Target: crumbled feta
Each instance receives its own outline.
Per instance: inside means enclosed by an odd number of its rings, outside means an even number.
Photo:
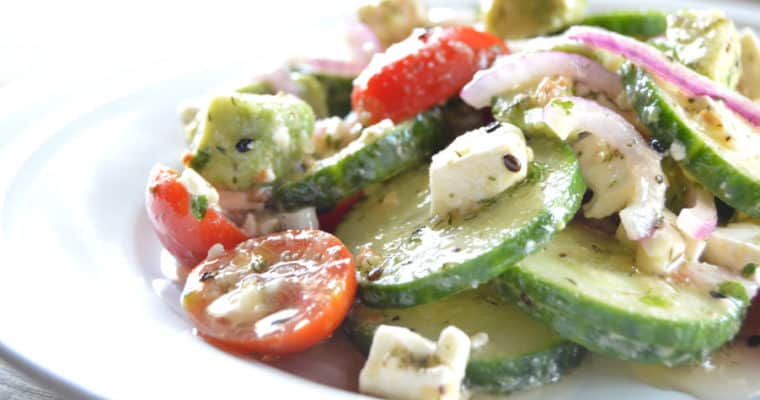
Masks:
[[[177,181],[183,185],[192,196],[205,196],[209,207],[218,204],[219,200],[219,195],[216,189],[210,184],[200,175],[196,171],[191,168],[186,168],[179,177]]]
[[[704,254],[704,259],[709,262],[734,271],[741,271],[747,264],[752,263],[760,265],[760,225],[746,222],[732,223],[724,227],[717,228],[707,240],[707,244]]]
[[[469,356],[471,345],[469,337],[456,327],[450,326],[444,329],[435,343],[405,328],[385,325],[381,325],[375,333],[368,358],[359,375],[359,388],[361,392],[386,398],[422,400],[431,399],[451,400],[460,398],[461,386]]]
[[[742,73],[737,88],[740,93],[751,99],[756,100],[760,99],[760,45],[757,37],[754,31],[750,28],[746,28],[740,31],[741,45],[741,67]]]
[[[635,195],[635,181],[631,175],[631,171],[623,154],[608,144],[604,139],[596,135],[587,135],[578,140],[573,146],[578,158],[584,180],[590,190],[594,194],[589,202],[584,205],[584,215],[589,218],[603,218],[611,215],[623,209]]]
[[[215,244],[211,246],[207,252],[207,256],[206,259],[211,259],[216,258],[224,254],[225,250],[224,246],[220,243],[215,243]]]
[[[667,274],[680,265],[685,259],[686,247],[685,241],[679,230],[675,226],[675,221],[676,217],[672,212],[665,210],[663,215],[664,219],[661,225],[655,230],[651,236],[637,242],[638,246],[636,253],[636,264],[638,268],[654,274]]]
[[[446,148],[433,156],[429,172],[432,214],[443,216],[455,211],[465,214],[476,209],[481,201],[494,197],[526,178],[528,164],[532,159],[532,151],[527,146],[522,133],[519,128],[509,124],[502,124],[497,127],[490,126],[468,132],[458,137]]]
[[[271,297],[281,290],[287,280],[281,278],[279,279],[268,280],[248,279],[243,281],[235,288],[224,294],[216,299],[207,306],[206,310],[209,315],[215,318],[224,318],[234,324],[243,324],[255,321],[273,312],[274,303],[271,301]]]
[[[319,229],[319,222],[317,216],[316,207],[306,207],[289,212],[285,212],[277,214],[280,224],[283,229]]]

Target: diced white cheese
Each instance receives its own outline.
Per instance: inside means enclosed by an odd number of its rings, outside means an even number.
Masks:
[[[183,185],[192,196],[205,196],[209,207],[218,204],[219,200],[219,195],[216,189],[210,184],[200,175],[196,171],[191,168],[186,168],[179,177],[177,181]]]
[[[726,226],[717,228],[707,240],[707,245],[704,254],[704,259],[709,262],[734,271],[740,271],[749,263],[754,263],[760,265],[760,225],[746,222],[733,223]]]
[[[429,172],[431,199],[431,214],[444,216],[457,210],[463,214],[473,211],[478,207],[480,201],[493,197],[526,178],[528,164],[532,159],[532,152],[527,146],[520,128],[507,124],[502,124],[497,129],[490,132],[483,128],[468,132],[458,137],[446,148],[433,156]]]
[[[207,306],[206,310],[209,315],[216,318],[224,318],[235,324],[243,324],[255,321],[273,312],[275,306],[270,299],[281,289],[286,280],[281,278],[266,281],[250,279],[243,281],[235,288],[216,299]]]
[[[375,333],[367,361],[359,375],[359,388],[361,392],[385,398],[419,400],[435,399],[452,400],[460,398],[462,382],[469,357],[471,344],[468,336],[456,327],[450,326],[441,331],[437,344],[405,328],[385,325],[381,325]]]
[[[596,135],[587,135],[576,142],[573,147],[578,157],[583,177],[588,187],[594,194],[589,202],[584,205],[584,215],[589,218],[602,218],[612,215],[625,207],[635,194],[635,181],[631,176],[631,171],[622,153],[608,145],[605,140]]]
[[[751,99],[756,100],[760,99],[760,45],[757,37],[754,31],[750,28],[745,28],[740,32],[741,44],[741,65],[742,73],[737,88],[739,92]]]
[[[224,246],[220,243],[215,243],[215,244],[211,246],[207,252],[206,260],[207,259],[211,259],[216,258],[224,254],[225,250]]]
[[[667,274],[683,262],[685,258],[686,244],[680,232],[675,226],[675,222],[676,216],[671,212],[665,209],[663,223],[654,232],[651,236],[638,242],[636,254],[636,266],[641,269],[654,274]]]
[[[316,207],[305,207],[289,212],[285,212],[277,214],[280,224],[283,229],[319,229],[319,222],[317,216]]]

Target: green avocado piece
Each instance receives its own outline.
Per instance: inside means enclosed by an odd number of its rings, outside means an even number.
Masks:
[[[668,27],[666,31],[666,39],[672,46],[673,54],[678,61],[713,80],[723,84],[730,88],[735,88],[741,76],[741,40],[734,24],[723,12],[715,10],[682,10],[668,16]]]
[[[201,116],[198,132],[194,138],[188,164],[217,188],[231,190],[246,190],[257,185],[272,184],[296,171],[303,157],[312,150],[311,136],[316,116],[308,104],[294,96],[285,94],[269,95],[235,93],[212,98]]]
[[[568,26],[579,23],[583,19],[586,9],[586,0],[481,0],[481,8],[486,30],[504,38],[514,39],[547,34],[559,31]]]

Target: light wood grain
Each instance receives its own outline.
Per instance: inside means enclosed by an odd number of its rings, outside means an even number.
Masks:
[[[43,388],[8,364],[4,361],[0,359],[0,400],[63,400],[63,398],[49,390]]]

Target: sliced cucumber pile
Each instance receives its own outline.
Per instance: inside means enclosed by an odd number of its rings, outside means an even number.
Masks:
[[[544,325],[533,320],[512,303],[504,300],[490,283],[474,290],[469,290],[433,303],[402,309],[384,309],[372,308],[357,303],[347,317],[344,327],[349,337],[363,353],[368,353],[376,328],[382,324],[406,327],[433,341],[446,326],[453,325],[471,336],[478,335],[486,343],[472,349],[466,372],[465,385],[471,390],[504,393],[536,386],[558,380],[562,374],[580,363],[586,352],[583,348],[556,335]]]
[[[619,358],[647,363],[661,363],[672,365],[702,360],[713,350],[730,340],[739,329],[747,305],[735,299],[711,295],[707,290],[671,283],[661,277],[639,273],[636,269],[632,252],[609,236],[572,223],[540,252],[526,258],[505,272],[500,281],[511,295],[521,299],[518,303],[528,313],[551,326],[559,335],[582,345],[590,350]]]
[[[528,142],[534,152],[534,160],[530,166],[528,178],[485,204],[475,215],[447,218],[431,217],[427,167],[418,168],[387,183],[372,193],[349,214],[337,230],[337,234],[357,258],[360,280],[360,295],[367,304],[379,307],[407,307],[432,301],[487,282],[527,255],[540,249],[558,230],[562,230],[578,209],[585,188],[576,158],[569,146],[552,141],[535,139]]]
[[[760,217],[760,151],[760,132],[719,103],[700,98],[689,98],[657,82],[642,69],[627,63],[621,69],[625,91],[640,119],[651,132],[654,138],[670,148],[671,156],[696,180],[727,204],[754,217]]]
[[[431,154],[442,145],[444,133],[443,124],[440,110],[434,109],[395,126],[378,137],[368,137],[362,136],[334,155],[319,161],[302,175],[293,179],[279,188],[275,194],[276,201],[287,209],[309,206],[315,206],[321,209],[329,209],[346,197],[363,189],[373,183],[384,181],[419,164],[429,158]]]
[[[580,25],[598,26],[618,33],[639,38],[648,38],[664,34],[667,28],[667,18],[664,13],[657,11],[618,11],[609,13],[592,15],[588,16],[582,21]]]

